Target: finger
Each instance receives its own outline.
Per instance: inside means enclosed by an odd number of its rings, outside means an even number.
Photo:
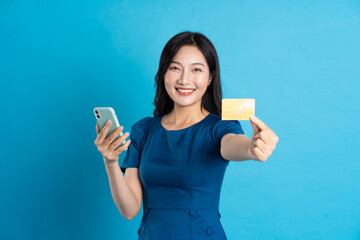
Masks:
[[[261,130],[265,130],[269,135],[271,139],[271,143],[272,141],[275,145],[277,143],[278,139],[277,135],[264,123],[258,118],[254,116],[254,122]]]
[[[253,135],[258,133],[260,130],[251,120],[250,122],[252,127],[254,131]]]
[[[123,129],[123,126],[121,126],[114,130],[113,133],[110,134],[104,142],[109,145],[117,138],[115,137],[118,137]]]
[[[267,128],[269,129],[261,131],[259,136],[260,136],[261,140],[262,138],[266,144],[271,145],[276,145],[278,141],[278,138],[276,134],[271,131],[271,129]]]
[[[100,132],[100,127],[97,121],[96,128],[97,134],[101,133]]]
[[[259,147],[261,151],[262,150],[264,152],[263,150],[266,145],[261,139],[255,139],[252,143],[253,146],[255,147]]]
[[[262,161],[266,159],[266,158],[263,152],[258,147],[254,147],[253,152],[256,157],[256,160]]]
[[[99,135],[99,141],[101,144],[104,140],[110,128],[112,123],[111,124],[111,120],[108,120],[108,121],[105,126],[101,131]]]
[[[278,137],[274,134],[275,135],[271,135],[270,140],[271,144],[276,145],[278,141]]]
[[[115,150],[114,153],[118,155],[123,152],[127,147],[128,149],[129,144],[130,146],[131,140],[128,140],[125,144]]]
[[[274,144],[273,141],[273,140],[270,136],[268,131],[264,130],[261,131],[257,134],[255,136],[255,140],[257,139],[261,139],[265,144],[270,146]]]
[[[269,145],[265,144],[264,141],[260,140],[262,139],[256,139],[258,140],[254,141],[254,144],[253,142],[254,147],[258,147],[263,153],[266,156],[270,155],[271,150]]]
[[[260,119],[255,116],[251,116],[250,118],[251,122],[255,124],[260,130],[264,130],[268,128],[266,124],[261,121]]]
[[[109,149],[113,150],[117,148],[117,147],[121,145],[121,144],[129,135],[129,133],[127,132],[113,142],[111,144],[109,147]]]
[[[99,125],[97,121],[96,127],[95,128],[97,133],[97,137],[94,142],[94,143],[96,146],[100,146],[100,145],[103,141],[104,140],[100,140],[100,139],[103,134],[101,134],[101,130]]]
[[[279,138],[275,133],[275,136],[273,137],[273,141],[276,145],[278,143],[279,139]]]

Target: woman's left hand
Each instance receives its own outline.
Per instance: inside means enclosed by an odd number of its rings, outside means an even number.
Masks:
[[[250,159],[258,161],[266,161],[267,159],[272,153],[276,147],[277,142],[278,143],[279,139],[277,135],[264,123],[258,118],[254,116],[252,116],[251,118],[250,116],[250,121],[253,128],[254,132],[250,140],[252,142],[251,143],[248,149],[248,154],[250,158]]]

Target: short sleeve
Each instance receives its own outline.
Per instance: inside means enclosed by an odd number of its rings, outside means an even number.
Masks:
[[[126,168],[139,168],[141,156],[141,153],[146,140],[147,136],[149,121],[152,117],[145,117],[134,124],[131,128],[130,140],[131,140],[129,147],[128,145],[128,150],[126,151],[126,155],[120,167],[122,172],[125,173]]]
[[[241,125],[239,121],[235,120],[219,120],[214,126],[212,132],[212,136],[215,143],[219,143],[220,144],[223,137],[225,135],[229,133],[240,134],[244,134],[244,132]]]

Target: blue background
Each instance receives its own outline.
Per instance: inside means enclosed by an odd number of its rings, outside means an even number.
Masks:
[[[152,116],[155,89],[153,85],[162,49],[170,38],[181,31],[200,31],[214,43],[219,55],[224,98],[256,98],[256,115],[270,127],[280,138],[277,148],[266,162],[231,162],[225,175],[220,204],[221,220],[229,240],[246,239],[360,239],[360,188],[359,129],[360,31],[360,1],[197,1],[63,1],[19,1],[1,0],[0,5],[0,53],[1,105],[0,239],[136,239],[142,212],[130,222],[122,217],[113,201],[102,157],[94,144],[96,121],[92,111],[95,106],[113,106],[126,132],[135,122],[146,116]],[[253,131],[249,121],[240,121],[249,139]]]

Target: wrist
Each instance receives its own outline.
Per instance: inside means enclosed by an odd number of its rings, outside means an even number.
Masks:
[[[255,160],[253,159],[252,158],[250,153],[251,149],[251,143],[249,143],[247,151],[247,159],[250,160]]]
[[[110,160],[105,157],[103,157],[104,163],[106,168],[109,169],[113,168],[117,166],[119,166],[118,160]]]

